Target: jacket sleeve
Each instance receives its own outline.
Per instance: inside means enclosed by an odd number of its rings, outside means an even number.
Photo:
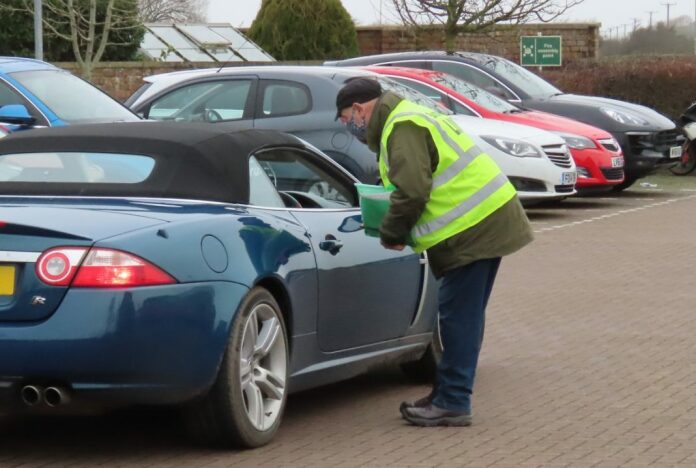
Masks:
[[[430,197],[433,170],[437,165],[437,158],[431,136],[427,130],[411,122],[403,122],[396,125],[389,138],[388,145],[388,178],[396,188],[390,198],[390,208],[380,227],[380,239],[387,245],[406,244],[411,231],[420,217]]]

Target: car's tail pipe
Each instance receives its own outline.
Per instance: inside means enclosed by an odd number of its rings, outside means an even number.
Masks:
[[[56,407],[60,405],[67,404],[70,400],[70,396],[68,392],[65,388],[58,386],[51,386],[46,388],[43,392],[43,400],[47,406],[52,407]]]
[[[22,401],[25,405],[30,406],[34,406],[42,402],[43,396],[43,388],[38,386],[30,385],[26,385],[21,388],[20,395]]]

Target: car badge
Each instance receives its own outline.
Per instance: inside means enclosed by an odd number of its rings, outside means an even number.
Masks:
[[[40,305],[44,305],[46,300],[46,298],[41,296],[34,296],[31,301],[31,305],[33,306]]]

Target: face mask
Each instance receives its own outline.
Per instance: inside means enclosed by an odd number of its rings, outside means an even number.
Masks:
[[[347,128],[349,132],[353,135],[360,141],[364,143],[366,142],[366,134],[367,126],[365,121],[363,120],[362,124],[358,125],[355,120],[355,110],[353,110],[350,119],[347,123]]]

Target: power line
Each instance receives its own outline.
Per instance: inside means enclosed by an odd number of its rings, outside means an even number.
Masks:
[[[676,6],[678,4],[676,3],[672,3],[666,2],[668,3],[662,3],[662,5],[666,7],[667,17],[667,27],[669,27],[670,23],[670,10],[672,6]]]
[[[652,29],[653,23],[653,14],[658,12],[654,11],[647,11],[647,12],[649,15],[649,29]]]

